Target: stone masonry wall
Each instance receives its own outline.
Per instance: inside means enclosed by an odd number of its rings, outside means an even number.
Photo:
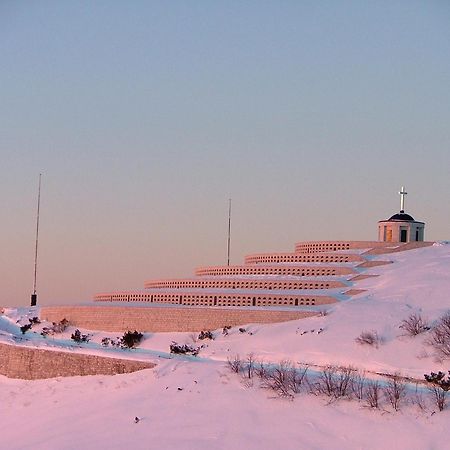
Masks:
[[[133,372],[144,369],[155,367],[155,364],[149,362],[112,358],[76,353],[47,350],[25,347],[0,343],[0,374],[12,378],[29,379],[27,380],[84,375],[100,375],[98,374],[110,375]]]
[[[198,332],[204,330],[212,330],[229,326],[243,325],[249,323],[273,323],[299,319],[317,314],[312,312],[298,311],[281,311],[230,309],[210,307],[206,308],[186,307],[160,307],[106,306],[101,305],[97,306],[73,306],[41,307],[40,314],[41,319],[56,322],[65,318],[74,326],[86,329],[120,332],[131,330],[154,332]]]

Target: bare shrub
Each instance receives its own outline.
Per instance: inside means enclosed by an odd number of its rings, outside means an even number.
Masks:
[[[437,373],[431,372],[431,375],[424,375],[425,379],[429,384],[429,389],[433,396],[434,402],[438,407],[439,411],[443,411],[447,404],[447,399],[448,393],[450,389],[450,375],[447,375],[447,378],[445,378],[445,373],[440,371]]]
[[[308,368],[307,366],[303,366],[297,369],[291,361],[286,360],[279,363],[276,367],[268,369],[264,372],[263,385],[265,387],[274,390],[279,396],[292,398],[296,394],[300,393],[303,385],[307,380],[307,374]]]
[[[417,381],[415,384],[415,388],[414,393],[412,393],[410,397],[410,401],[412,405],[416,405],[418,406],[420,410],[424,411],[426,410],[425,401],[422,391],[419,388],[419,384]]]
[[[355,374],[355,370],[351,367],[341,367],[329,365],[324,368],[320,374],[316,386],[317,392],[337,399],[342,397],[351,396],[351,388]]]
[[[239,374],[242,368],[242,361],[239,356],[240,355],[235,355],[234,358],[228,358],[227,361],[229,367],[231,371]]]
[[[432,385],[428,387],[430,392],[431,392],[434,402],[440,411],[442,411],[446,408],[448,399],[448,391],[443,390],[440,386]]]
[[[273,390],[279,395],[285,397],[292,397],[292,393],[290,391],[290,383],[289,379],[292,368],[292,363],[286,360],[279,363],[276,367],[269,370],[267,376],[265,380],[265,387],[269,388]]]
[[[399,411],[401,402],[403,401],[406,395],[406,384],[399,375],[400,374],[396,374],[389,378],[387,383],[384,389],[384,394],[386,398],[389,402],[395,411]]]
[[[430,330],[430,327],[427,321],[422,318],[420,314],[413,313],[408,318],[403,320],[399,328],[404,330],[408,336],[415,336]]]
[[[376,331],[363,331],[355,340],[358,344],[365,345],[369,345],[378,348],[381,341]]]
[[[445,358],[450,357],[450,312],[448,312],[441,317],[435,327],[433,328],[431,337],[429,338],[428,342],[433,348],[440,357]]]
[[[354,375],[351,382],[351,390],[353,395],[358,401],[362,401],[364,399],[365,393],[365,388],[367,380],[365,374],[365,372],[358,372],[354,374]]]
[[[367,404],[369,407],[378,409],[380,405],[381,387],[378,381],[376,380],[372,380],[367,383],[367,384],[365,392],[365,396]]]
[[[307,382],[307,378],[308,366],[300,366],[298,369],[294,367],[291,368],[290,373],[289,383],[290,389],[294,394],[300,393],[302,388],[303,384]]]
[[[262,361],[258,361],[255,366],[255,372],[258,377],[262,380],[264,380],[267,378],[268,374],[268,370],[264,362]]]
[[[250,353],[247,357],[245,363],[244,368],[246,376],[248,379],[252,379],[255,372],[256,361],[253,353]]]

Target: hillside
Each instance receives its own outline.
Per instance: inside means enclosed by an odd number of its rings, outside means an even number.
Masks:
[[[103,337],[116,337],[112,333],[81,331],[94,334],[89,344],[77,346],[70,339],[73,327],[51,339],[27,333],[29,340],[21,344],[44,347],[48,345],[72,351],[136,358],[157,362],[157,368],[125,375],[62,378],[34,381],[0,379],[1,412],[0,431],[5,448],[64,449],[95,448],[173,449],[223,449],[227,448],[270,449],[279,446],[289,449],[407,449],[446,448],[450,409],[439,412],[426,387],[413,381],[422,380],[425,373],[450,370],[449,360],[441,360],[428,343],[432,331],[410,337],[399,326],[413,314],[419,315],[432,326],[450,309],[450,246],[442,243],[431,247],[387,255],[393,264],[372,268],[371,273],[380,275],[357,283],[366,292],[330,307],[326,315],[273,325],[248,324],[242,332],[233,327],[226,336],[221,330],[214,331],[214,340],[199,340],[191,333],[168,333],[146,334],[138,350],[103,349],[100,344]],[[309,394],[305,386],[299,394],[287,398],[270,389],[261,389],[258,377],[250,379],[231,371],[227,360],[246,359],[250,356],[269,365],[285,360],[302,367],[308,366],[311,384],[318,380],[325,365],[350,366],[363,372],[368,380],[379,380],[383,387],[388,381],[376,374],[396,374],[413,379],[405,388],[407,393],[398,411],[394,411],[390,402],[383,398],[378,409],[369,408],[367,402]],[[18,325],[25,323],[27,311],[9,309],[0,320],[0,340],[6,342],[16,341],[21,335]],[[168,352],[171,341],[194,346],[204,345],[197,357],[175,357]],[[363,331],[378,335],[379,345],[362,345],[354,341]]]

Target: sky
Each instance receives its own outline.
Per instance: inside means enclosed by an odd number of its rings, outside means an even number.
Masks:
[[[404,185],[408,192],[405,211],[426,223],[426,240],[450,239],[450,175],[450,3],[443,0],[417,1],[170,1],[0,1],[0,6],[0,204],[1,208],[0,305],[27,305],[33,288],[34,245],[38,178],[42,172],[42,187],[37,291],[40,305],[88,302],[96,292],[143,287],[145,279],[192,276],[195,266],[226,264],[228,199],[232,197],[231,264],[241,264],[246,253],[292,251],[296,241],[342,239],[376,240],[377,222],[399,211],[399,188]]]

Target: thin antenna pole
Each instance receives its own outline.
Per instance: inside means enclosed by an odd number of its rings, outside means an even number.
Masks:
[[[37,303],[37,296],[36,292],[37,282],[37,273],[38,251],[39,228],[40,208],[41,185],[41,179],[42,175],[40,172],[39,177],[38,197],[37,206],[37,210],[36,231],[35,248],[34,271],[34,278],[33,293],[31,297],[31,306],[35,306]]]
[[[230,264],[230,246],[231,228],[231,197],[229,200],[228,223],[228,236],[227,255],[227,266],[231,265]]]

